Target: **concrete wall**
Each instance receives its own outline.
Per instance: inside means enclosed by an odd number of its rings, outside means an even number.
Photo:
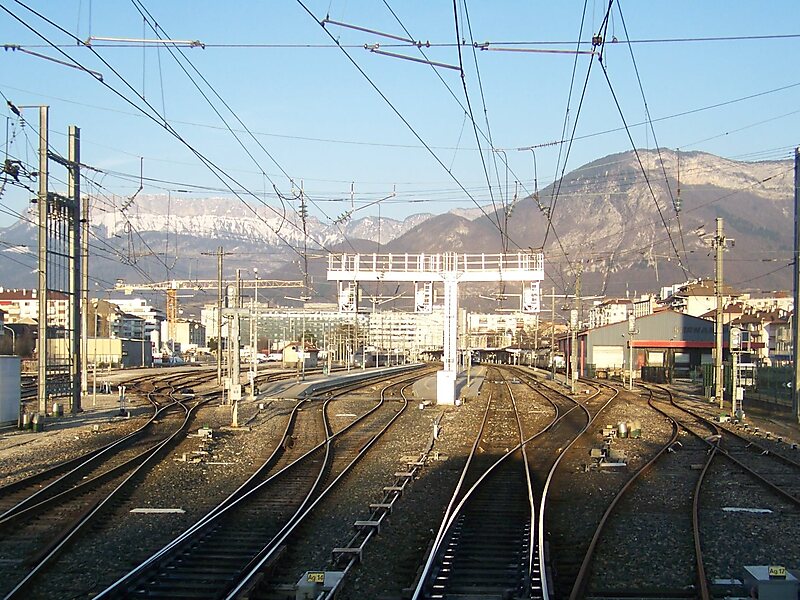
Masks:
[[[18,420],[20,408],[20,361],[19,357],[13,356],[0,356],[0,423],[15,422]]]

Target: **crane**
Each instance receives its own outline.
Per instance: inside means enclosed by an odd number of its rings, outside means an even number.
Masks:
[[[167,339],[175,339],[178,310],[178,290],[201,290],[218,289],[218,280],[172,280],[159,282],[130,284],[119,278],[115,284],[115,290],[123,290],[126,296],[136,291],[165,291],[166,297]],[[221,282],[225,288],[231,285],[238,285],[238,289],[247,288],[271,289],[278,288],[303,288],[306,284],[301,280],[276,280],[260,279],[225,281]]]

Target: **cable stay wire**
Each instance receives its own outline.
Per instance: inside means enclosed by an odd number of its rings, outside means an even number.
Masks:
[[[251,138],[288,180],[292,186],[297,186],[294,180],[266,147],[255,136],[252,131],[243,121],[216,89],[196,67],[179,46],[167,43],[166,47],[174,59],[201,95],[223,123],[228,131],[233,137],[259,170],[260,174],[269,181],[282,205],[283,212],[280,224],[272,231],[279,236],[283,225],[286,221],[286,203],[275,181],[270,177],[217,108],[180,61],[173,51],[173,45],[183,59],[199,77]],[[131,0],[135,7],[157,37],[162,40],[159,29],[168,35],[140,0]],[[329,221],[334,221],[313,199],[304,195]],[[344,231],[336,225],[342,237],[350,247],[354,249],[353,245]],[[305,217],[298,216],[304,224],[302,229],[303,239],[307,240],[308,233],[305,224]],[[314,240],[317,245],[324,246],[320,240]],[[263,205],[268,206],[265,202],[257,198]],[[306,240],[304,247],[308,244]]]
[[[227,121],[177,57],[171,46],[174,46],[182,58],[223,105],[250,137],[289,181],[292,186],[297,186],[295,181],[273,155],[261,142],[228,103],[208,80],[195,66],[180,46],[164,39],[167,48],[171,55],[201,95],[223,123],[226,129],[250,158],[258,169],[260,174],[269,181],[282,205],[283,211],[281,223],[275,233],[279,232],[286,219],[286,206],[283,195],[279,191],[276,183],[260,164]],[[159,30],[168,34],[144,5],[141,0],[131,0],[134,6],[157,37],[162,40]],[[334,220],[307,194],[305,197],[330,221]],[[343,230],[339,229],[341,235],[348,245],[353,246]],[[307,234],[304,227],[303,231],[304,239]],[[317,244],[322,246],[321,241],[315,240]],[[263,205],[267,204],[259,200]]]
[[[500,230],[482,206],[477,201],[473,196],[433,150],[404,116],[400,112],[344,47],[339,46],[341,51],[349,61],[359,72],[376,92],[416,138],[423,145],[426,150],[445,171],[456,184],[491,223]],[[338,43],[335,37],[327,29],[302,0],[295,0],[308,15],[312,19],[321,27],[334,43]]]
[[[253,132],[258,136],[314,142],[348,145],[361,145],[365,146],[408,149],[419,149],[423,146],[416,145],[356,140],[350,140],[281,134],[266,132]],[[791,84],[709,105],[669,115],[653,118],[651,122],[656,123],[722,107],[795,88],[800,86],[800,82]],[[57,100],[61,102],[124,115],[142,117],[141,113],[121,110],[81,102],[57,96],[40,94],[41,97]],[[200,123],[175,119],[170,119],[171,123],[214,130],[225,130],[224,127],[206,123]],[[622,131],[623,126],[585,134],[575,137],[576,141],[588,139]],[[566,138],[554,141],[543,142],[522,147],[524,149],[535,149],[559,145],[567,142]],[[436,150],[462,150],[462,148],[450,146],[430,146]],[[5,85],[6,88],[26,93],[33,93],[28,90]],[[629,124],[631,128],[649,125],[646,121]],[[795,111],[774,117],[774,119],[794,115]],[[335,181],[338,183],[350,183],[352,179]],[[692,144],[681,145],[684,147],[709,140],[701,140]],[[303,177],[306,181],[315,180],[309,177]],[[125,154],[125,150],[115,149],[119,152]],[[139,154],[129,154],[138,158]],[[727,133],[733,133],[740,130],[734,130]],[[512,149],[520,150],[522,148],[516,147]],[[75,48],[73,43],[69,48]],[[508,150],[513,148],[504,148]]]
[[[133,86],[107,61],[91,46],[87,46],[70,32],[40,13],[19,0],[13,1],[74,40],[77,44],[88,48],[106,67],[110,69],[129,90],[142,101],[153,114],[138,105],[104,80],[99,82],[125,102],[167,131],[195,155],[206,168],[260,220],[274,233],[274,228],[258,214],[256,210],[236,191],[228,181],[229,180],[243,189],[248,190],[247,194],[260,201],[257,195],[228,174],[183,138]],[[0,7],[7,13],[40,38],[49,43],[49,39],[4,6]],[[300,255],[300,251],[281,235],[275,234],[293,252]],[[77,60],[59,49],[64,56],[75,63],[80,64]],[[280,216],[274,207],[264,204],[267,208]],[[292,223],[295,228],[301,230],[296,224]]]
[[[491,201],[496,215],[497,209],[494,199],[494,194],[483,157],[483,149],[480,143],[481,136],[491,144],[491,137],[487,137],[477,124],[469,106],[469,97],[466,98],[468,106],[464,104],[441,74],[435,67],[442,65],[430,59],[422,48],[427,45],[420,42],[414,42],[412,34],[397,14],[389,4],[387,0],[382,1],[392,16],[408,37],[404,38],[375,30],[354,26],[331,20],[326,16],[323,23],[331,23],[359,30],[394,39],[402,39],[413,43],[424,60],[419,61],[430,65],[434,73],[460,107],[465,116],[470,119],[478,144],[478,150],[482,163]],[[460,65],[457,69],[463,74],[463,69]],[[365,44],[368,49],[375,45]],[[500,223],[497,219],[497,227],[500,228]],[[451,170],[451,166],[446,169]]]
[[[651,117],[638,67],[635,58],[632,45],[628,43],[629,52],[641,95],[647,121],[652,134],[661,169],[665,183],[675,214],[675,218],[681,243],[681,247],[685,256],[686,249],[682,226],[680,218],[680,206],[673,194],[669,180],[654,126]],[[620,0],[617,0],[617,8],[626,38],[629,39],[629,35],[624,17],[622,11]]]
[[[590,60],[573,125],[572,131],[565,155],[560,177],[558,172],[563,146],[563,142],[559,144],[559,149],[553,188],[551,192],[550,206],[545,212],[547,224],[543,238],[542,249],[546,246],[547,241],[550,231],[555,232],[553,219],[570,154],[586,92],[592,67],[593,60]],[[561,138],[565,139],[565,133],[568,126],[571,101],[577,67],[578,55],[576,54],[573,66]],[[578,39],[578,48],[583,34],[588,0],[584,0],[584,5]],[[556,235],[557,242],[573,274],[577,275],[559,237]],[[607,22],[610,7],[610,3],[604,21]]]
[[[480,95],[486,129],[486,137],[491,149],[496,182],[499,190],[503,190],[500,184],[500,176],[497,162],[499,152],[496,151],[488,115],[488,111],[482,78],[475,48],[474,38],[468,9],[467,0],[462,0],[461,4],[463,8],[464,16],[469,34],[472,50],[473,62]],[[505,222],[505,236],[502,240],[504,253],[508,251],[509,239],[508,226]],[[454,17],[456,21],[456,34],[457,42],[461,42],[461,37],[459,37],[456,4],[456,0],[454,0]],[[508,212],[508,206],[507,189],[505,195],[501,193],[504,203],[503,209],[504,215]],[[510,170],[505,154],[502,159],[506,169],[506,178]],[[462,81],[464,92],[468,102],[466,82],[462,73]],[[486,178],[494,207],[494,198],[491,192],[491,184],[487,173]],[[478,139],[478,146],[484,170],[487,170],[483,162],[483,153]],[[461,48],[459,45],[458,52],[460,65],[462,61]],[[470,114],[472,117],[472,110],[470,105]],[[519,179],[518,175],[514,174],[515,178]]]
[[[501,248],[504,253],[508,251],[509,240],[507,231],[500,220],[500,215],[495,202],[489,175],[483,153],[483,149],[481,144],[466,82],[466,75],[464,69],[461,48],[459,44],[458,49],[458,59],[460,71],[460,78],[469,116],[472,123],[483,171],[487,182],[492,202],[493,211],[500,236]],[[457,5],[457,0],[453,0],[453,6],[455,33],[457,42],[461,39],[459,28]],[[491,138],[491,131],[488,127],[488,118],[486,119],[488,139],[493,151],[493,144]],[[493,152],[495,171],[499,186],[499,175],[497,167],[496,157]],[[486,109],[485,98],[484,99],[484,114],[487,115]],[[505,199],[503,209],[505,210]],[[483,94],[481,91],[481,96],[483,99]]]
[[[628,39],[617,40],[612,43],[651,44],[729,42],[775,40],[790,40],[800,38],[800,33],[785,34],[745,35],[695,37]],[[236,42],[200,42],[196,40],[184,40],[183,45],[191,48],[214,49],[338,49],[338,44]],[[105,39],[95,36],[91,36],[82,42],[87,45],[109,48],[127,48],[144,45],[153,46],[158,44],[158,40],[122,40],[113,38]],[[575,40],[495,40],[477,44],[478,48],[489,45],[487,49],[497,44],[505,46],[536,46],[573,45]],[[423,45],[427,48],[451,48],[459,45],[470,46],[466,43],[440,42],[425,41]],[[399,43],[383,45],[395,47],[412,47],[422,42],[397,37]],[[349,49],[362,49],[364,44],[341,44],[342,47]],[[50,46],[30,44],[29,47],[48,47]],[[380,32],[362,29],[368,33],[379,34]],[[68,48],[74,45],[62,44],[58,47]],[[329,20],[332,24],[343,25],[335,22]],[[359,28],[349,25],[353,30]],[[582,42],[583,46],[591,42]]]
[[[277,185],[244,144],[235,131],[228,123],[175,55],[170,46],[174,46],[186,62],[230,113],[250,137],[287,179],[293,187],[297,185],[295,181],[273,155],[261,142],[217,90],[197,68],[187,56],[181,47],[175,44],[167,44],[167,48],[173,57],[212,109],[216,113],[227,129],[234,137],[259,170],[260,174],[269,181],[282,203],[284,211],[283,218],[284,220],[286,207],[283,203],[283,195],[277,190]],[[144,5],[141,0],[131,0],[134,5],[158,38],[162,39],[158,29],[169,35],[157,22],[153,16]],[[325,218],[332,221],[331,217],[310,197],[306,194],[306,198],[322,213]],[[352,244],[345,234],[341,231],[343,237],[352,248]]]
[[[647,186],[667,235],[680,267],[686,276],[690,274],[683,262],[681,255],[676,246],[671,232],[656,196],[640,155],[637,149],[617,96],[610,79],[607,69],[603,60],[603,46],[605,42],[602,42],[598,60],[615,104],[626,131],[627,135],[636,158],[646,182]],[[614,0],[609,0],[609,13],[612,4]],[[607,19],[606,21],[606,30],[607,28]]]

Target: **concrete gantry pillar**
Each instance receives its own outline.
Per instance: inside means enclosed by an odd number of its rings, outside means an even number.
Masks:
[[[408,282],[417,286],[422,282],[442,282],[444,286],[443,370],[437,376],[437,403],[455,405],[455,386],[458,367],[458,285],[470,282],[540,282],[544,277],[544,260],[542,252],[523,252],[499,254],[472,254],[448,252],[439,254],[375,254],[362,256],[358,254],[329,254],[327,280],[343,282],[379,281]],[[340,310],[352,310],[350,302],[342,302],[340,289]],[[532,312],[538,312],[540,302],[528,302]],[[415,302],[423,312],[427,308],[426,303]],[[532,287],[538,295],[538,284]]]

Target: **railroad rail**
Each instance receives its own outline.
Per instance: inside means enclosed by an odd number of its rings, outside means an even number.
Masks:
[[[656,404],[651,390],[647,405],[670,422],[671,433],[642,466],[630,476],[608,505],[599,522],[586,551],[569,598],[612,598],[633,593],[641,597],[664,598],[698,597],[708,600],[710,592],[703,565],[698,522],[698,493],[708,465],[713,456],[701,440],[686,440],[679,442],[680,424]],[[657,562],[649,561],[647,555],[621,547],[617,541],[625,530],[634,528],[637,520],[647,520],[647,528],[661,531],[658,542]],[[630,572],[621,571],[632,563],[648,563],[641,571],[650,573],[651,580],[639,581],[621,590],[618,581],[630,580]],[[704,464],[702,471],[693,471],[693,464]],[[663,572],[663,564],[671,565],[667,576]],[[697,473],[696,478],[686,477],[687,473]],[[664,585],[664,579],[672,579],[671,583]],[[609,588],[609,581],[614,582],[614,587]],[[643,482],[645,473],[649,480]],[[629,554],[636,552],[635,558]]]
[[[367,452],[372,444],[393,422],[398,413],[382,399],[339,431],[332,431],[326,410],[335,395],[330,391],[325,397],[298,401],[279,445],[257,474],[196,524],[129,573],[101,592],[96,598],[120,598],[141,596],[171,598],[193,590],[205,597],[224,597],[233,592],[241,580],[251,581],[276,558],[284,541],[295,527],[348,469]],[[215,569],[206,568],[211,560]],[[409,378],[408,373],[398,377]]]
[[[465,597],[550,598],[552,585],[548,574],[544,518],[548,485],[563,453],[588,425],[595,413],[583,403],[544,385],[525,369],[509,369],[502,375],[496,370],[494,377],[500,376],[487,403],[482,424],[463,472],[449,505],[414,592],[414,598],[458,598]],[[519,409],[517,394],[535,393],[537,412],[542,413],[542,407],[553,416],[538,421],[531,431]],[[512,386],[523,385],[516,394]]]
[[[96,477],[103,473],[111,474],[114,470],[108,463],[120,464],[129,458],[130,452],[122,452],[151,446],[154,439],[160,442],[164,437],[157,422],[159,418],[180,405],[180,401],[173,398],[163,404],[162,397],[170,398],[171,394],[178,392],[174,377],[167,380],[153,383],[149,382],[150,390],[138,390],[146,395],[153,412],[143,425],[132,432],[110,443],[79,456],[52,466],[40,472],[18,480],[0,488],[0,527],[12,521],[30,507]],[[198,380],[196,376],[184,384],[188,386]],[[185,376],[178,380],[183,381]]]
[[[415,598],[445,598],[499,594],[512,594],[516,597],[524,597],[533,589],[541,590],[542,584],[538,567],[538,554],[535,542],[535,498],[523,442],[525,437],[514,396],[507,381],[502,380],[489,396],[480,428],[460,481],[453,496],[414,595]]]
[[[156,410],[144,427],[95,454],[43,487],[41,492],[33,493],[5,512],[1,524],[6,532],[13,523],[15,530],[2,538],[2,555],[19,556],[20,550],[27,551],[26,564],[28,568],[17,582],[5,595],[6,599],[22,597],[36,578],[102,511],[111,502],[132,485],[138,475],[179,435],[185,430],[194,411],[214,396],[199,399],[189,405],[181,399],[173,398],[174,388],[168,393],[172,400],[162,407],[152,391],[148,396]],[[157,419],[173,408],[178,408],[180,417],[174,422],[157,423]],[[34,518],[49,514],[49,519]],[[125,452],[117,452],[126,445]]]

